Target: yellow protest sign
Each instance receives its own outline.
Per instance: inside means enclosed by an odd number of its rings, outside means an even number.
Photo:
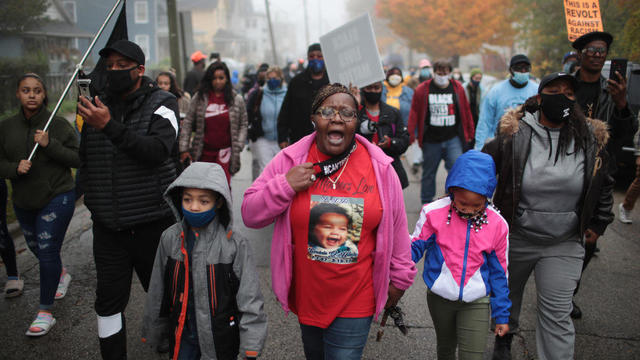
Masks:
[[[581,36],[587,33],[597,31],[603,31],[603,27],[598,0],[587,1],[571,0],[564,0],[564,6],[568,35],[568,39],[572,42]]]

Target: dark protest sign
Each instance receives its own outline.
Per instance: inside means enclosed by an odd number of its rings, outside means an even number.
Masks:
[[[600,9],[598,0],[585,1],[573,0],[564,0],[564,5],[568,36],[569,41],[573,42],[575,40],[579,37],[587,33],[597,31],[603,31]]]
[[[351,84],[360,88],[385,78],[369,14],[365,14],[320,37],[323,55],[325,61],[330,82],[338,82],[346,86]]]

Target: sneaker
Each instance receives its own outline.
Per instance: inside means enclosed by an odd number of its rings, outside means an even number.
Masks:
[[[26,333],[27,336],[31,336],[36,337],[46,335],[56,323],[56,320],[50,312],[44,311],[39,311],[35,320],[31,324],[29,328]]]
[[[627,224],[631,224],[632,222],[631,218],[630,211],[627,211],[623,206],[623,204],[619,204],[619,214],[618,219],[623,223]]]
[[[19,280],[9,280],[6,282],[4,290],[5,298],[11,298],[16,297],[22,294],[24,285],[24,281],[21,279],[17,279]]]
[[[65,272],[63,276],[61,276],[59,283],[58,288],[55,295],[55,299],[58,300],[64,298],[68,289],[71,280],[71,276],[69,273]]]

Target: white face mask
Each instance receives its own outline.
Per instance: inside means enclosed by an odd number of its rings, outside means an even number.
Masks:
[[[399,75],[395,74],[390,76],[389,77],[388,81],[390,85],[394,87],[398,85],[402,82],[402,77]]]
[[[434,82],[440,87],[445,87],[449,84],[449,80],[448,76],[443,76],[436,74],[434,74]]]

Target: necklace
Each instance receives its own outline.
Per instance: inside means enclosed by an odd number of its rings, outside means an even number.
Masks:
[[[347,166],[351,153],[353,153],[357,147],[357,143],[354,142],[354,145],[351,150],[347,155],[346,158],[331,165],[329,166],[332,167],[338,165],[342,165],[340,171],[338,175],[334,180],[330,178],[330,175],[336,171],[338,171],[336,167],[335,170],[331,171],[327,171],[325,176],[326,176],[328,180],[332,183],[332,187],[335,191],[336,185],[339,180],[339,179]],[[320,158],[317,147],[315,149],[316,154],[316,158],[319,162],[320,159]],[[345,164],[340,164],[343,160]],[[318,161],[318,163],[315,164],[320,164]]]
[[[327,178],[332,184],[332,187],[335,191],[336,187],[336,184],[347,166],[349,158],[347,158],[347,159],[339,174],[338,175],[335,180],[331,179],[328,175]]]

